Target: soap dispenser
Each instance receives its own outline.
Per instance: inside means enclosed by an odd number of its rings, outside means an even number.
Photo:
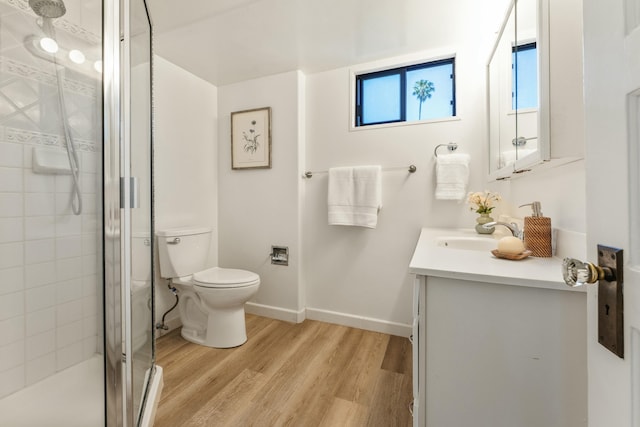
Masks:
[[[522,205],[519,207],[532,206],[532,215],[524,218],[524,244],[526,248],[532,252],[531,256],[538,257],[552,257],[552,238],[551,221],[549,217],[542,216],[541,205],[537,200],[529,204]]]

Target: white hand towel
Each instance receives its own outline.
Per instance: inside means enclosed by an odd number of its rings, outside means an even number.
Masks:
[[[376,228],[378,211],[382,207],[381,166],[360,166],[358,167],[329,168],[328,206],[328,224],[333,225],[339,225],[360,226],[370,228]]]
[[[469,166],[470,158],[469,154],[460,153],[456,154],[441,155],[436,158],[436,188],[435,195],[438,200],[461,200],[466,196],[466,192],[469,176]]]

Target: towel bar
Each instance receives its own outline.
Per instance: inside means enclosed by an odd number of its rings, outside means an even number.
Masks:
[[[448,151],[451,152],[455,151],[458,147],[457,143],[451,142],[447,144],[440,144],[435,147],[434,152],[434,156],[436,157],[438,156],[437,151],[440,147],[447,147]]]
[[[315,171],[317,172],[306,171],[303,176],[305,178],[312,178],[314,173],[328,173],[328,171]],[[414,165],[409,165],[408,170],[409,173],[414,173],[417,171],[417,167]],[[397,167],[395,168],[385,168],[381,170],[383,171],[391,171],[405,169],[405,167]]]

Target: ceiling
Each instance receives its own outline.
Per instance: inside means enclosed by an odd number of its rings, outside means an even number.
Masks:
[[[202,78],[218,86],[298,69],[308,74],[415,52],[453,46],[461,33],[467,34],[471,31],[483,32],[482,37],[492,36],[501,19],[506,0],[315,0],[147,0],[155,32],[154,50],[157,54]]]

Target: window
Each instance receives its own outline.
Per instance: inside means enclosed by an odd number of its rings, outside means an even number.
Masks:
[[[436,61],[364,74],[356,75],[356,88],[355,123],[356,127],[379,124],[437,119],[456,116],[454,58]]]
[[[538,107],[537,51],[536,42],[525,44],[512,47],[512,109],[514,110]]]

